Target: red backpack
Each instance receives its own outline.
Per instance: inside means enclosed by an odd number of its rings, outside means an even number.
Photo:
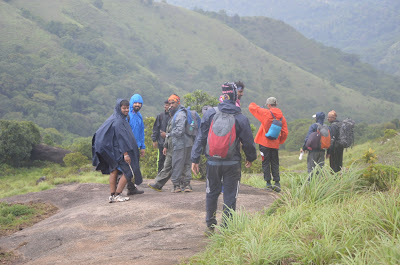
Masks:
[[[235,150],[237,139],[236,135],[235,116],[232,114],[224,113],[219,111],[218,108],[214,108],[216,112],[211,123],[208,135],[206,149],[206,154],[214,158],[225,160],[232,158]]]

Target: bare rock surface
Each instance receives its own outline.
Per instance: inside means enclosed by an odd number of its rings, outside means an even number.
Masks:
[[[139,188],[146,192],[143,194],[130,196],[130,201],[114,203],[108,203],[108,185],[102,184],[72,184],[58,186],[54,189],[10,197],[2,200],[11,203],[43,202],[50,203],[58,207],[59,211],[54,215],[28,228],[0,238],[0,249],[7,252],[12,251],[19,256],[18,264],[146,264],[159,265],[177,264],[186,258],[190,257],[203,250],[209,241],[204,235],[205,225],[205,182],[199,181],[192,181],[193,192],[175,194],[170,192],[171,184],[167,183],[162,192],[157,192],[147,187],[147,183],[153,182],[146,179]],[[245,185],[241,185],[237,203],[237,210],[251,213],[262,210],[267,207],[277,198],[277,194]],[[221,220],[222,199],[220,195],[218,219]]]

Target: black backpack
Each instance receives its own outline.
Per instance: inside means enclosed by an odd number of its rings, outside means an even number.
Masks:
[[[355,121],[349,118],[347,118],[340,122],[339,137],[336,142],[342,147],[344,148],[348,148],[352,146],[354,143],[354,129]]]

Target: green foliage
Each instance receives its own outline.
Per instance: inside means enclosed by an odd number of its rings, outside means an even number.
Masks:
[[[370,150],[368,150],[363,154],[362,159],[365,163],[370,164],[374,164],[377,159],[377,155],[375,154],[375,150],[374,150],[370,148],[368,149]]]
[[[146,150],[145,157],[141,157],[140,162],[140,166],[142,175],[147,178],[155,178],[158,172],[157,160],[158,154],[158,148],[153,148],[152,143],[152,138],[151,138],[153,126],[155,119],[154,117],[147,117],[144,119],[145,131],[145,142]]]
[[[369,185],[373,187],[373,189],[381,191],[385,191],[389,190],[399,178],[400,170],[399,168],[391,166],[379,164],[370,164],[362,173],[362,177]]]
[[[0,163],[5,163],[14,166],[21,166],[25,162],[29,160],[31,151],[34,145],[40,144],[40,133],[38,127],[34,123],[30,122],[20,122],[14,121],[0,120]]]
[[[313,122],[314,121],[306,119],[302,119],[300,120],[296,120],[288,123],[288,127],[289,133],[288,137],[285,143],[282,147],[287,150],[292,151],[296,151],[301,150],[299,149],[303,147],[305,137],[308,131],[309,127]]]
[[[184,99],[184,106],[186,107],[190,106],[192,110],[196,110],[202,117],[202,107],[207,105],[213,107],[217,106],[219,102],[218,99],[212,96],[207,93],[200,90],[196,90],[192,93],[188,93],[183,97]]]
[[[392,129],[386,129],[384,132],[384,137],[387,139],[392,138],[399,134],[396,130]]]
[[[66,166],[74,168],[79,168],[89,163],[90,163],[90,161],[86,156],[79,152],[74,152],[72,153],[66,154],[63,160]]]
[[[84,155],[86,158],[91,159],[92,159],[92,137],[79,137],[74,139],[72,145],[71,145],[67,148],[71,150],[74,152],[78,152]]]
[[[51,146],[58,145],[62,144],[63,136],[57,129],[53,128],[46,128],[41,131],[42,138],[43,143],[44,143]]]

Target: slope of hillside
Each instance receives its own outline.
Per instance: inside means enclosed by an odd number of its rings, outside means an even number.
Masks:
[[[400,105],[371,97],[361,91],[334,84],[272,54],[224,23],[195,12],[162,3],[153,3],[149,1],[120,1],[104,0],[101,6],[95,6],[91,0],[15,0],[10,2],[0,2],[0,87],[0,118],[32,120],[43,127],[52,127],[82,135],[90,135],[111,112],[116,98],[121,97],[129,98],[133,93],[141,93],[144,99],[143,115],[154,115],[161,109],[163,100],[174,91],[181,96],[199,89],[215,96],[220,95],[220,84],[226,81],[243,80],[246,85],[246,95],[242,101],[245,108],[251,100],[263,105],[266,98],[272,95],[278,98],[280,106],[289,120],[307,117],[316,111],[335,109],[344,116],[350,116],[359,121],[392,120],[400,110]]]
[[[392,48],[400,39],[400,18],[398,14],[400,7],[400,2],[396,0],[385,0],[381,1],[367,0],[331,0],[327,1],[301,0],[294,1],[288,0],[257,0],[250,3],[243,0],[229,0],[225,1],[205,0],[170,0],[169,3],[185,7],[190,9],[197,8],[217,12],[224,9],[228,14],[238,14],[242,16],[266,16],[284,21],[298,30],[307,37],[320,41],[326,45],[336,47],[348,52],[360,55],[363,60],[389,73],[398,75],[400,67],[398,63],[400,56],[392,52]]]

